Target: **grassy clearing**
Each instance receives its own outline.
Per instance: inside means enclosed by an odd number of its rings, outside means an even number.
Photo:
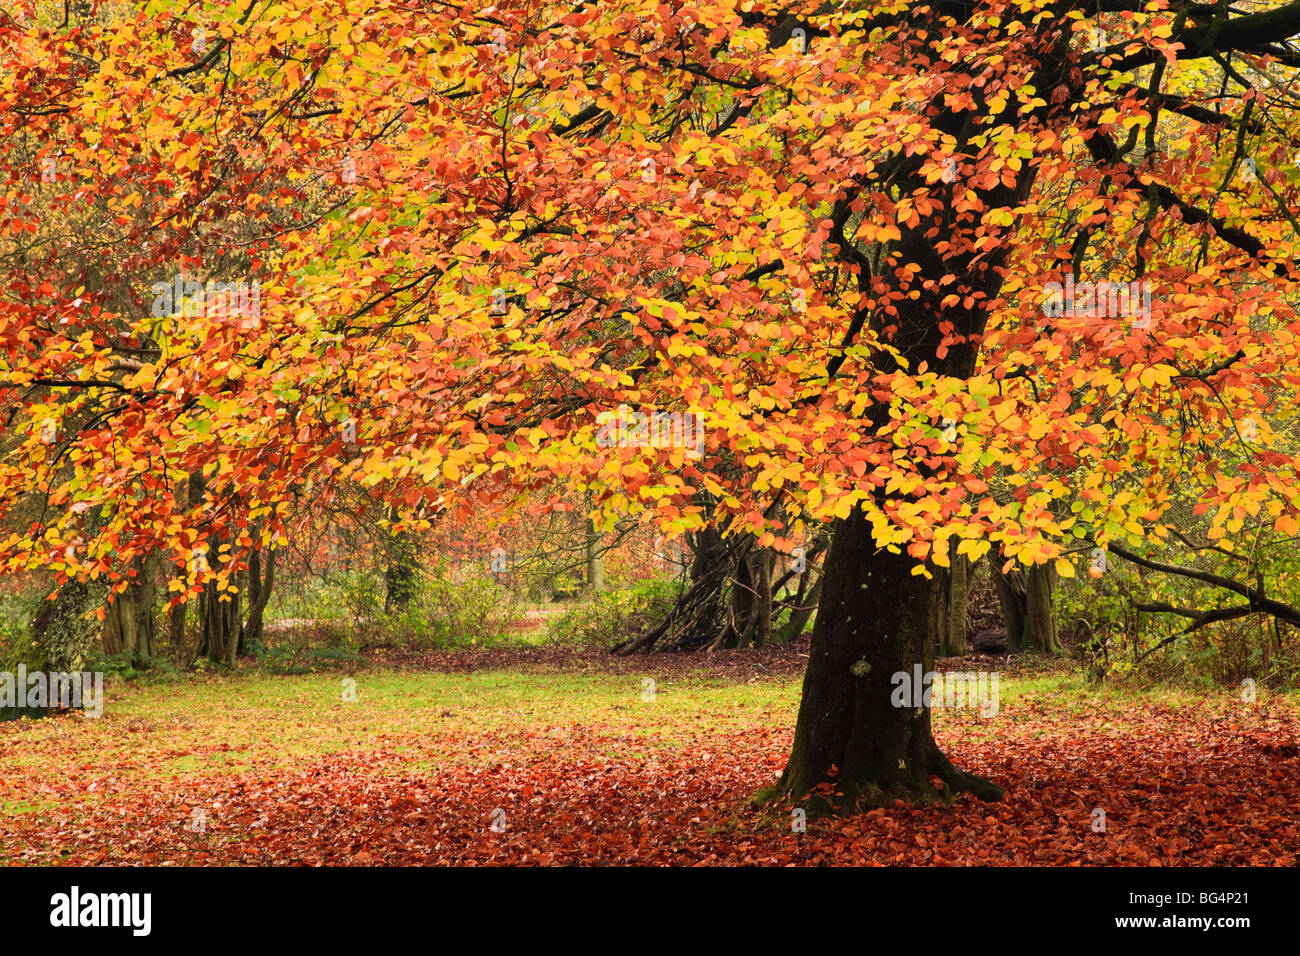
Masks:
[[[0,730],[6,743],[0,766],[11,773],[49,767],[51,759],[74,763],[82,770],[99,769],[131,774],[179,776],[201,770],[242,769],[269,761],[277,763],[337,752],[387,749],[397,739],[408,745],[425,735],[440,757],[471,760],[471,750],[445,745],[450,741],[524,733],[549,735],[560,741],[575,728],[598,726],[611,736],[642,736],[663,748],[690,741],[709,731],[728,732],[758,725],[782,726],[793,721],[798,701],[799,681],[787,678],[737,684],[702,672],[669,679],[612,674],[514,673],[502,671],[448,674],[372,670],[354,674],[356,702],[343,702],[343,678],[336,675],[261,676],[249,675],[108,686],[104,716],[98,719],[67,718],[17,721]]]
[[[155,776],[242,769],[345,751],[385,750],[398,740],[409,746],[426,737],[437,758],[475,763],[474,740],[524,734],[548,736],[560,743],[576,729],[599,727],[606,736],[626,740],[641,738],[655,748],[681,747],[707,736],[756,729],[779,731],[794,727],[801,681],[789,675],[738,681],[700,670],[669,677],[652,677],[604,673],[522,673],[494,670],[462,674],[377,670],[355,673],[356,702],[344,702],[343,677],[330,674],[271,676],[251,674],[147,683],[110,682],[104,716],[96,720],[76,718],[18,721],[4,727],[0,767],[14,775],[64,759],[80,769]],[[1036,721],[1044,733],[1068,733],[1068,717],[1121,714],[1134,707],[1231,713],[1241,701],[1228,692],[1207,699],[1202,693],[1173,688],[1142,690],[1092,686],[1072,670],[1028,676],[1002,675],[998,716],[987,720],[971,710],[935,709],[936,733],[957,732],[983,740],[996,740],[1004,724]]]

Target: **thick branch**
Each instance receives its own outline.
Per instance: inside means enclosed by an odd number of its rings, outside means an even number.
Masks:
[[[1112,542],[1108,547],[1109,551],[1134,564],[1155,571],[1200,581],[1238,594],[1247,598],[1253,611],[1267,613],[1279,619],[1300,625],[1300,611],[1288,605],[1266,597],[1262,590],[1210,572],[1153,561],[1136,554]]]

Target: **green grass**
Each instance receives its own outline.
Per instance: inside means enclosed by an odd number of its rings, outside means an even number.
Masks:
[[[52,808],[56,805],[53,801],[41,801],[11,800],[9,801],[0,801],[0,817],[14,815],[40,812]]]
[[[795,726],[801,680],[787,676],[734,682],[702,671],[656,681],[653,702],[643,699],[642,676],[633,674],[482,671],[466,674],[374,670],[355,673],[357,702],[342,701],[343,677],[325,674],[278,676],[244,674],[130,683],[110,681],[103,718],[27,720],[8,725],[0,766],[12,773],[66,761],[69,772],[99,769],[123,776],[182,778],[192,774],[241,772],[342,751],[383,752],[399,747],[408,751],[413,772],[454,761],[475,764],[500,758],[513,740],[542,738],[560,749],[574,732],[589,733],[608,741],[607,752],[624,758],[697,743],[713,735],[747,730],[786,731]],[[1068,729],[1069,717],[1134,706],[1195,707],[1217,700],[1231,707],[1231,691],[1209,696],[1180,688],[1138,689],[1090,686],[1076,672],[1064,671],[1019,678],[1001,675],[1000,713],[988,721],[972,711],[935,710],[936,730],[983,740],[996,738],[1006,722],[1037,721],[1050,714],[1042,733]]]
[[[634,675],[483,672],[468,674],[413,673],[375,670],[355,674],[357,702],[344,703],[342,678],[336,675],[260,676],[244,675],[133,684],[113,681],[107,689],[104,716],[96,720],[23,720],[11,726],[11,740],[0,763],[14,771],[50,762],[53,752],[76,762],[115,767],[119,774],[181,776],[201,771],[248,769],[260,759],[285,760],[347,750],[381,750],[401,740],[456,741],[484,735],[539,734],[554,737],[558,744],[577,728],[597,727],[608,737],[634,736],[654,739],[656,746],[677,746],[707,731],[723,732],[757,724],[792,724],[797,705],[799,681],[781,680],[734,684],[704,675],[657,683],[653,701],[642,700],[642,679]],[[450,748],[434,746],[431,753],[443,758]]]

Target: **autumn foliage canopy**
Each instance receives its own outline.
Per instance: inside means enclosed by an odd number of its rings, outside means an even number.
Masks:
[[[1175,491],[1211,520],[1213,538],[1263,513],[1283,535],[1300,531],[1294,411],[1300,359],[1296,303],[1300,131],[1289,37],[1298,4],[1261,5],[1253,24],[1215,24],[1215,6],[1168,2],[763,3],[752,0],[464,5],[378,0],[255,0],[177,4],[97,2],[93,19],[60,28],[26,1],[0,20],[0,395],[4,398],[0,498],[13,532],[0,545],[1,565],[118,580],[136,556],[159,552],[181,569],[174,598],[229,575],[250,548],[275,542],[346,485],[392,505],[403,523],[509,507],[518,493],[557,480],[594,492],[603,517],[644,514],[672,534],[698,526],[706,494],[729,523],[782,550],[805,525],[864,509],[877,543],[944,566],[951,538],[973,559],[990,549],[1070,575],[1093,546],[1165,536]],[[703,423],[700,442],[600,441],[601,424],[620,408]],[[1224,75],[1204,56],[1209,32],[1250,31]],[[211,565],[190,558],[216,541],[222,557]],[[180,490],[202,475],[201,497]]]

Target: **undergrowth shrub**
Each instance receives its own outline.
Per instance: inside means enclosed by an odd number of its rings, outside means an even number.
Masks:
[[[1300,630],[1262,614],[1220,621],[1189,631],[1190,618],[1165,612],[1138,611],[1137,605],[1158,604],[1202,610],[1239,603],[1241,599],[1221,589],[1185,577],[1151,572],[1115,561],[1099,579],[1085,576],[1064,582],[1057,595],[1057,612],[1063,637],[1089,676],[1095,680],[1119,679],[1141,685],[1177,683],[1201,687],[1236,686],[1247,678],[1262,686],[1289,688],[1300,685]],[[1295,579],[1288,570],[1276,567],[1266,591],[1294,604]],[[1232,577],[1233,568],[1210,567],[1217,572]]]
[[[0,592],[0,671],[15,672],[19,664],[25,665],[29,671],[38,668],[44,664],[40,651],[33,638],[32,622],[40,608],[44,595],[36,590]]]
[[[550,625],[548,639],[559,644],[612,646],[641,632],[666,617],[677,601],[681,586],[675,578],[658,578],[602,593],[592,601],[573,607]]]

